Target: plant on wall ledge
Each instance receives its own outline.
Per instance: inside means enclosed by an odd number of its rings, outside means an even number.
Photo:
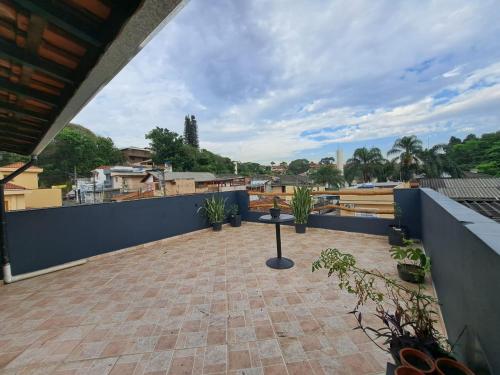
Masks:
[[[396,362],[399,362],[399,350],[406,347],[418,349],[434,358],[449,357],[450,349],[446,340],[435,327],[437,322],[438,313],[434,310],[439,303],[435,298],[426,294],[421,286],[413,288],[408,287],[376,270],[370,270],[358,267],[355,259],[351,254],[343,253],[336,249],[328,249],[321,252],[320,256],[312,265],[313,272],[322,269],[328,270],[328,277],[335,276],[338,280],[340,288],[357,297],[357,302],[352,312],[358,323],[357,329],[361,329],[375,344],[392,355]],[[361,307],[368,303],[374,303],[376,315],[382,323],[381,328],[375,328],[365,325]]]
[[[431,261],[421,248],[414,246],[415,242],[411,240],[404,240],[404,246],[393,246],[390,251],[392,258],[398,261],[397,267],[400,278],[405,281],[419,284],[424,282],[426,274],[430,273],[431,265]]]
[[[203,206],[198,209],[198,211],[203,211],[209,222],[212,226],[214,231],[220,231],[222,227],[222,224],[225,218],[225,205],[226,199],[213,195],[209,198],[206,198]]]

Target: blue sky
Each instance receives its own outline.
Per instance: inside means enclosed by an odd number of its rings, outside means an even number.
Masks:
[[[198,119],[200,146],[237,160],[264,162],[290,160],[303,157],[316,161],[325,156],[334,156],[337,147],[342,147],[347,158],[356,147],[375,146],[387,151],[396,137],[416,134],[427,144],[446,142],[451,135],[462,137],[471,132],[479,134],[500,129],[500,2],[496,1],[345,1],[311,0],[277,1],[191,0],[113,80],[90,102],[74,120],[101,135],[111,137],[119,147],[146,146],[145,133],[157,125],[182,133],[184,115],[195,114]]]

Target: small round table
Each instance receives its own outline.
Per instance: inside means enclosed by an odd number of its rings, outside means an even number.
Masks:
[[[278,218],[274,218],[269,215],[264,215],[259,218],[259,221],[267,223],[275,224],[276,231],[277,253],[277,257],[268,259],[266,262],[266,265],[274,269],[288,269],[294,266],[294,262],[290,259],[282,257],[281,249],[281,245],[280,224],[282,223],[291,222],[295,219],[293,215],[285,214],[281,214]]]

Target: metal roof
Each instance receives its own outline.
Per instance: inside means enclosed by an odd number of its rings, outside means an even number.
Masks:
[[[456,200],[460,203],[487,217],[488,217],[497,222],[500,223],[500,200]]]
[[[458,200],[491,199],[500,199],[500,178],[470,178],[472,179],[462,178],[457,179],[449,178],[432,178],[428,179],[422,179],[420,182],[420,186],[426,188],[431,188],[451,198]]]
[[[149,40],[151,34],[184,3],[180,0],[0,0],[0,150],[26,155],[39,154],[53,138],[81,109]]]

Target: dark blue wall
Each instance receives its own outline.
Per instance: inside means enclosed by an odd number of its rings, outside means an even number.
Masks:
[[[437,292],[450,341],[455,342],[465,326],[465,332],[458,344],[457,349],[462,358],[479,374],[489,366],[492,373],[500,375],[500,299],[500,225],[460,204],[430,189],[421,189],[422,240],[426,251],[432,262],[432,278]]]
[[[379,235],[387,235],[389,226],[393,223],[392,219],[366,217],[344,216],[316,215],[309,215],[308,226],[311,227],[335,230],[370,234]],[[248,209],[242,212],[243,219],[252,222],[258,222],[259,217],[265,214],[264,212],[249,211]],[[246,201],[243,195],[242,198],[241,206],[248,207],[248,197]],[[288,225],[293,225],[293,223],[289,223]]]
[[[201,229],[208,227],[207,220],[196,211],[203,205],[204,199],[212,194],[190,195],[90,205],[11,212],[7,212],[7,242],[13,275],[29,272],[104,253]],[[246,196],[246,192],[234,192],[220,193],[228,199],[226,204],[237,203]]]
[[[401,209],[401,225],[407,228],[409,237],[412,238],[421,239],[422,234],[421,231],[421,216],[420,189],[394,189],[394,198],[395,204]]]

